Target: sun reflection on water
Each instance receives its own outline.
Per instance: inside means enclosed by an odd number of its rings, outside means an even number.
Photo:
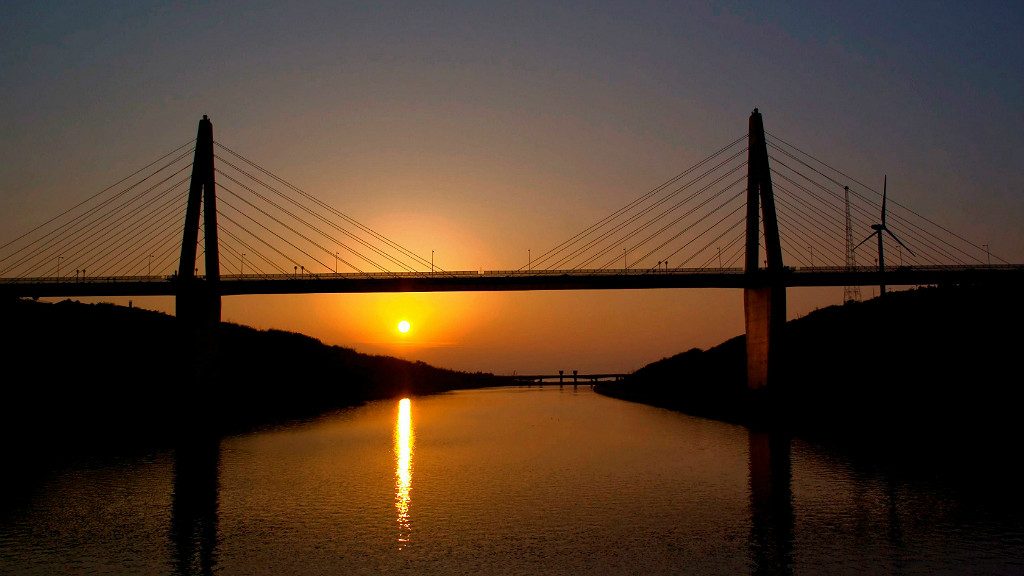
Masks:
[[[396,488],[395,505],[397,512],[397,520],[399,529],[398,542],[400,551],[408,545],[411,535],[411,523],[409,511],[411,483],[411,459],[413,443],[411,416],[411,400],[406,398],[399,401],[399,411],[395,431],[395,450],[397,463],[396,474]]]

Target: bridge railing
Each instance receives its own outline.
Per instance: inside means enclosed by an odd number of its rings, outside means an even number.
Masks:
[[[666,269],[608,269],[526,270],[487,270],[416,272],[360,272],[277,274],[226,274],[220,276],[221,281],[229,282],[242,281],[342,280],[451,278],[456,279],[485,278],[536,278],[671,275],[741,275],[745,271],[741,268],[672,268]],[[96,276],[0,278],[0,284],[82,284],[175,282],[176,276],[151,276]],[[1002,264],[995,265],[981,264],[975,265],[897,266],[887,267],[886,272],[930,272],[984,270],[1024,270],[1024,265]],[[796,274],[815,274],[848,273],[869,274],[877,272],[876,266],[817,266],[813,267],[787,267],[788,272]]]
[[[165,282],[173,281],[174,276],[105,276],[63,277],[48,276],[44,277],[0,278],[0,283],[15,284],[96,284],[119,283],[142,283]]]
[[[352,273],[311,273],[262,275],[258,274],[236,275],[222,275],[221,280],[235,281],[240,280],[319,280],[356,279],[449,278],[459,279],[476,278],[553,278],[569,276],[639,276],[665,274],[740,274],[744,271],[740,268],[714,269],[692,269],[651,270],[647,269],[591,269],[527,271],[519,270],[469,270],[426,272],[374,272]]]
[[[886,266],[886,272],[910,271],[924,272],[943,271],[990,270],[1017,270],[1024,269],[1024,265],[1005,264],[993,265],[985,264],[965,265],[959,264],[957,265],[932,265],[924,266],[920,265],[906,266],[902,265]],[[878,271],[877,266],[871,265],[869,266],[857,266],[853,267],[839,266],[789,267],[788,270],[799,273],[841,273],[845,272],[864,273],[874,273]]]

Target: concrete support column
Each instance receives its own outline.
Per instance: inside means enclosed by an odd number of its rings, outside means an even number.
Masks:
[[[749,389],[756,390],[764,388],[775,379],[775,373],[779,370],[782,333],[785,322],[786,307],[784,287],[769,286],[744,289],[744,302],[746,337],[747,383]]]

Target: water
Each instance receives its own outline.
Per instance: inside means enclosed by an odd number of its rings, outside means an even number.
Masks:
[[[657,574],[822,573],[991,574],[1024,572],[1024,527],[1017,495],[990,495],[979,504],[941,481],[899,479],[875,467],[864,467],[804,442],[751,433],[745,428],[602,397],[586,389],[548,387],[465,391],[408,400],[377,402],[301,423],[171,451],[64,464],[13,484],[0,507],[0,573],[7,574],[254,574]]]

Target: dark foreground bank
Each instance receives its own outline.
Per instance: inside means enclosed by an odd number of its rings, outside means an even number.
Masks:
[[[978,437],[1020,437],[1015,430],[1021,413],[1019,394],[1024,336],[1024,305],[1019,288],[947,287],[890,293],[886,297],[819,310],[786,324],[781,377],[767,393],[752,394],[745,386],[745,338],[741,335],[707,350],[694,349],[647,365],[622,382],[601,384],[597,390],[606,395],[734,422],[768,424],[804,434],[863,440],[874,438],[953,438],[965,444]]]
[[[489,374],[472,374],[436,368],[423,363],[363,354],[347,348],[325,345],[312,337],[276,330],[262,331],[234,324],[222,323],[215,354],[197,378],[194,344],[183,341],[175,317],[151,311],[104,304],[91,305],[68,301],[52,304],[18,300],[0,304],[4,321],[2,329],[3,380],[0,425],[6,433],[34,440],[55,436],[92,442],[105,439],[167,440],[199,430],[219,434],[316,414],[374,399],[503,384],[504,380]]]

